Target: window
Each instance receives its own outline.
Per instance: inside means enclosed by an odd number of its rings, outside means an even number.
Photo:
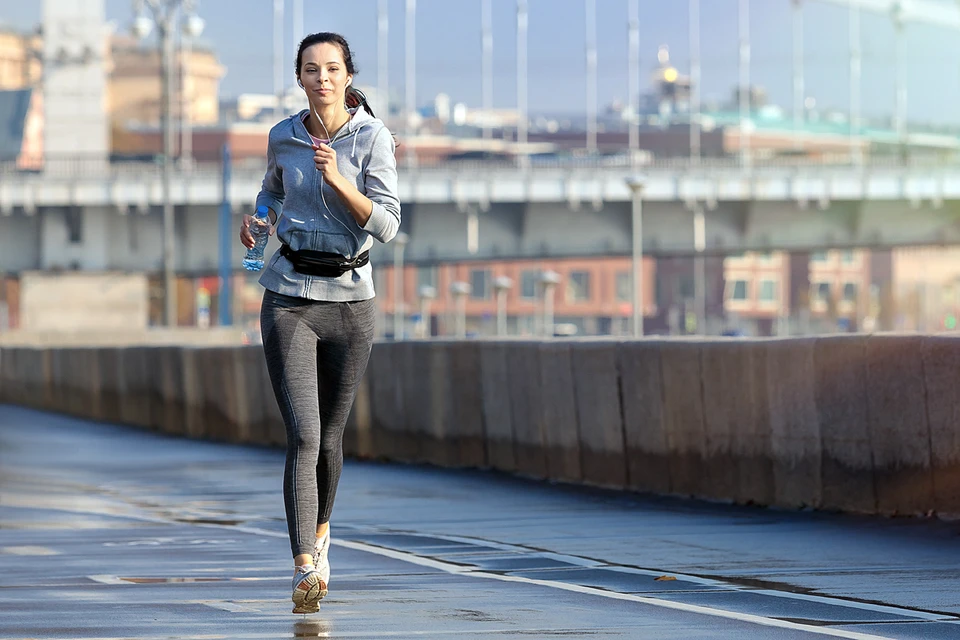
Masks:
[[[485,299],[489,298],[490,276],[490,272],[485,269],[472,269],[470,274],[471,298],[478,299]]]
[[[535,299],[537,296],[537,284],[539,276],[539,272],[535,270],[525,270],[521,272],[520,283],[520,297],[524,299]]]
[[[758,252],[757,257],[761,260],[767,262],[773,260],[773,252],[769,251]]]
[[[772,302],[776,301],[777,297],[776,287],[777,283],[772,280],[764,280],[760,282],[759,300],[762,302]]]
[[[590,298],[590,272],[575,271],[570,273],[567,283],[567,301],[576,302],[588,301]]]
[[[616,300],[620,302],[630,301],[632,298],[632,284],[630,272],[618,272],[616,275],[615,286],[616,296]]]
[[[857,299],[857,295],[858,291],[856,283],[845,283],[843,290],[843,300],[847,302],[855,302]]]
[[[823,251],[819,251],[811,254],[811,261],[820,263],[827,262],[827,253]]]
[[[831,288],[829,283],[822,282],[814,285],[814,299],[822,302],[826,301],[830,298],[831,294],[830,292]]]
[[[745,280],[738,280],[733,282],[731,300],[744,301],[748,299],[748,282]]]
[[[417,271],[418,285],[418,291],[424,287],[431,287],[436,289],[437,285],[437,266],[428,266],[426,267],[419,267]]]
[[[842,253],[841,261],[845,264],[854,264],[856,261],[856,256],[854,251],[848,250]]]

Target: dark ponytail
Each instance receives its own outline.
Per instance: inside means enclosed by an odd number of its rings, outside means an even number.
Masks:
[[[365,95],[361,90],[351,85],[347,89],[345,93],[345,100],[347,108],[355,108],[361,106],[366,110],[371,117],[376,117],[373,110],[369,104]]]
[[[296,62],[296,75],[299,81],[301,70],[303,53],[305,49],[316,44],[326,43],[335,45],[340,49],[348,75],[355,76],[358,71],[354,63],[351,50],[345,38],[339,34],[330,32],[321,32],[309,35],[302,40],[299,46]],[[348,108],[363,107],[371,117],[375,117],[374,113],[362,91],[356,88],[352,84],[345,90],[345,103]]]

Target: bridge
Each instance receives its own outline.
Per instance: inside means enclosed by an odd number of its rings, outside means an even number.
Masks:
[[[411,260],[546,257],[577,255],[628,255],[631,250],[632,217],[630,181],[642,183],[643,247],[647,253],[689,255],[694,251],[694,215],[702,210],[705,222],[705,253],[735,253],[747,250],[804,250],[845,247],[881,248],[908,245],[948,244],[960,240],[960,229],[955,224],[960,192],[960,164],[879,159],[856,165],[840,162],[780,159],[754,164],[746,172],[736,159],[666,160],[637,165],[626,159],[597,158],[520,167],[506,163],[457,163],[401,171],[401,197],[404,204],[405,228],[411,239],[406,256]],[[90,166],[71,160],[38,173],[8,171],[0,174],[0,265],[9,270],[47,268],[77,263],[83,268],[154,269],[161,253],[154,240],[161,225],[162,188],[159,168],[139,163]],[[217,211],[224,197],[221,166],[211,163],[174,175],[172,197],[178,209],[178,270],[189,272],[215,267],[218,226]],[[239,215],[250,210],[262,178],[262,166],[236,166],[227,196],[234,216],[230,231],[239,223]],[[78,245],[67,240],[81,228],[89,230]],[[111,247],[112,255],[94,248]],[[390,259],[383,250],[376,259]]]

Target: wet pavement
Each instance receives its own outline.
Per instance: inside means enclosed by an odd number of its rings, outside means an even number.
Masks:
[[[291,567],[280,493],[283,454],[277,450],[191,441],[0,405],[0,638],[492,638],[496,637],[683,638],[960,638],[960,526],[933,521],[893,520],[748,508],[632,495],[529,481],[491,473],[348,461],[334,512],[331,591],[317,615],[292,615],[289,594]]]

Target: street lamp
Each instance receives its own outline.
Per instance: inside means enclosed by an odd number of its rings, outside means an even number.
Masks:
[[[497,306],[497,336],[505,336],[507,333],[507,324],[506,301],[508,291],[513,287],[513,281],[508,277],[502,276],[495,279],[494,284],[494,288],[496,292]]]
[[[459,338],[465,338],[466,334],[466,323],[465,314],[466,298],[471,292],[471,287],[469,283],[460,281],[456,281],[451,284],[450,291],[454,297],[456,309],[455,335]]]
[[[540,281],[543,292],[543,303],[544,307],[543,318],[543,328],[545,336],[552,337],[554,332],[554,300],[555,290],[560,281],[560,275],[552,270],[541,272]]]
[[[641,178],[632,178],[627,180],[627,184],[631,191],[632,199],[631,217],[632,221],[632,281],[631,294],[633,333],[634,337],[641,337],[643,333],[643,316],[642,312],[643,290],[643,279],[641,271],[643,254],[642,235],[642,202],[645,180]]]
[[[409,237],[406,233],[398,232],[393,241],[394,245],[394,317],[393,324],[395,341],[401,339],[403,334],[404,306],[405,302],[404,293],[403,268],[405,246],[409,243]]]
[[[157,27],[160,44],[162,89],[161,110],[161,126],[163,142],[162,188],[163,196],[163,258],[165,303],[164,324],[174,327],[177,323],[177,308],[174,266],[174,213],[171,193],[172,167],[174,148],[174,133],[172,124],[173,100],[172,88],[174,60],[174,33],[176,16],[181,9],[186,17],[185,24],[188,31],[202,31],[202,21],[195,14],[195,0],[134,0],[133,7],[135,14],[132,26],[134,35],[142,40],[149,35],[154,25]],[[152,19],[146,12],[148,8],[152,14]]]
[[[419,289],[420,305],[420,321],[418,331],[418,337],[422,338],[426,338],[431,335],[430,328],[430,322],[431,314],[430,309],[431,301],[436,298],[437,293],[435,288],[431,286],[425,285]]]

